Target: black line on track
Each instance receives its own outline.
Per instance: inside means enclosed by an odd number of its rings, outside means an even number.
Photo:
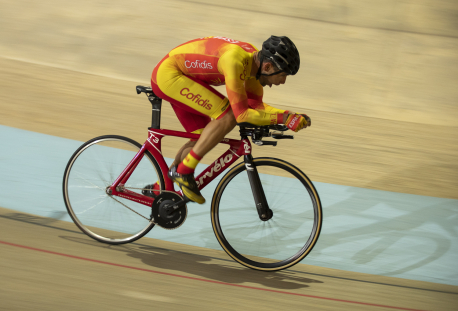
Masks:
[[[368,283],[378,285],[388,286],[395,287],[441,293],[449,294],[458,295],[457,291],[455,292],[445,291],[430,289],[393,284],[370,281],[348,278],[329,275],[306,272],[290,269],[277,272],[273,273],[285,273],[287,274],[291,272],[301,274],[305,274],[317,276],[337,279],[358,282]],[[12,213],[5,215],[0,215],[1,218],[18,221],[24,222],[30,224],[37,225],[45,227],[64,231],[78,234],[85,235],[84,233],[78,230],[73,230],[57,227],[44,223],[39,222],[48,219],[52,219],[53,222],[58,220],[50,218],[30,215],[26,214],[18,213]],[[160,250],[179,253],[189,255],[195,255],[195,254],[183,251],[172,250],[150,245],[135,242],[129,244],[153,248]],[[212,259],[229,262],[233,263],[234,261],[230,259],[226,259],[204,255],[198,255],[200,256]]]

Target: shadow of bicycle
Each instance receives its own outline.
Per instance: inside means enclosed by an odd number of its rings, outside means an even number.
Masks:
[[[303,277],[287,271],[270,272],[268,273],[249,269],[242,266],[238,266],[230,259],[224,259],[162,248],[139,243],[134,243],[127,245],[109,245],[90,240],[90,238],[69,236],[61,236],[59,237],[75,243],[79,243],[123,253],[132,258],[138,259],[145,265],[159,269],[175,271],[181,274],[195,275],[199,277],[231,284],[254,283],[270,288],[285,290],[289,290],[309,287],[310,283],[324,283],[321,281]]]
[[[454,257],[458,232],[457,222],[458,216],[458,206],[456,200],[422,196],[417,196],[399,193],[389,193],[381,191],[349,187],[345,194],[346,198],[332,204],[326,205],[324,211],[325,219],[320,241],[309,258],[326,262],[324,257],[339,254],[341,260],[339,269],[359,269],[382,275],[402,277],[409,275],[434,275],[437,279],[446,278],[450,281],[448,268],[454,265]],[[378,183],[389,182],[393,183],[397,180],[396,176],[390,175],[384,180],[377,180]],[[400,171],[398,179],[405,173]],[[345,246],[345,252],[338,252]]]

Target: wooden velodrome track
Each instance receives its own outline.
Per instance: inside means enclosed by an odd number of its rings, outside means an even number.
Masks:
[[[150,102],[134,93],[135,84],[148,84],[151,69],[169,49],[189,39],[216,34],[245,40],[257,44],[269,33],[288,33],[304,51],[303,74],[291,78],[285,86],[266,90],[268,102],[309,113],[314,126],[296,135],[287,148],[254,148],[255,156],[268,155],[285,159],[300,167],[314,181],[437,197],[458,199],[458,171],[457,90],[458,30],[448,23],[446,11],[458,10],[452,1],[443,1],[436,12],[429,10],[427,0],[399,7],[394,0],[360,7],[356,0],[329,6],[311,1],[283,1],[285,6],[275,12],[269,0],[257,8],[245,8],[242,1],[224,5],[208,1],[157,1],[153,3],[112,1],[108,4],[81,1],[62,8],[58,1],[47,1],[43,4],[1,1],[0,20],[0,40],[0,124],[81,141],[103,134],[120,134],[143,142],[150,119]],[[144,238],[130,245],[112,247],[95,242],[78,231],[73,224],[0,208],[0,310],[131,310],[164,309],[337,310],[457,310],[458,288],[453,286],[301,265],[276,273],[263,273],[245,269],[229,259],[224,252]],[[171,129],[182,129],[166,102],[161,122]],[[163,142],[164,155],[172,158],[181,140],[170,138]],[[222,149],[217,149],[207,156],[203,163],[209,163]],[[269,23],[274,20],[283,26],[276,28]],[[338,12],[346,7],[345,19]]]

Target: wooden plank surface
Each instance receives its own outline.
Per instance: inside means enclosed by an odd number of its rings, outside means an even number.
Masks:
[[[456,161],[458,154],[458,132],[455,127],[422,124],[319,111],[309,110],[313,126],[295,135],[295,139],[279,141],[278,147],[254,147],[254,156],[270,156],[282,158],[299,167],[314,181],[398,192],[458,199],[458,165]],[[101,135],[116,134],[127,136],[143,143],[146,137],[146,129],[151,121],[151,105],[144,95],[140,96],[135,93],[135,87],[139,82],[109,78],[30,63],[0,58],[1,104],[0,124],[82,141]],[[183,130],[168,103],[163,102],[162,127],[179,130]],[[166,138],[163,142],[164,156],[173,158],[184,140],[177,138]],[[225,148],[217,148],[203,159],[203,163],[211,163]],[[239,138],[236,128],[229,136]],[[290,107],[277,105],[286,109]]]
[[[238,309],[261,310],[277,310],[286,308],[292,310],[455,310],[458,302],[458,288],[453,286],[349,272],[300,264],[288,270],[272,273],[258,272],[242,267],[230,259],[224,252],[146,238],[128,245],[112,246],[94,241],[80,232],[74,224],[0,208],[0,224],[3,233],[0,242],[0,278],[3,284],[0,293],[3,310],[24,310],[35,308],[50,310],[148,310],[155,308],[170,310],[182,309],[191,310],[231,310]]]
[[[220,35],[250,42],[258,46],[271,34],[291,36],[301,52],[301,71],[284,86],[266,90],[266,101],[278,107],[308,113],[314,122],[312,127],[298,134],[294,141],[280,141],[278,147],[254,147],[254,155],[280,157],[299,167],[314,181],[454,199],[458,199],[458,126],[458,87],[458,30],[456,26],[457,2],[453,0],[387,1],[283,1],[265,0],[248,7],[245,1],[174,0],[142,1],[80,1],[76,2],[19,0],[0,2],[0,124],[81,141],[105,134],[120,134],[143,143],[150,120],[150,105],[144,96],[137,96],[133,88],[138,84],[147,85],[153,67],[171,48],[188,40],[209,35]],[[456,310],[458,289],[451,286],[300,265],[286,271],[268,274],[247,270],[233,262],[223,252],[144,238],[135,244],[113,247],[98,243],[81,234],[73,224],[16,212],[0,208],[0,309],[92,310],[161,309],[213,310],[217,309],[378,310]],[[162,125],[171,129],[182,129],[168,104],[164,102]],[[163,142],[164,155],[171,158],[184,141],[168,137]],[[223,149],[217,148],[202,161],[209,164]],[[236,130],[228,136],[238,137]]]

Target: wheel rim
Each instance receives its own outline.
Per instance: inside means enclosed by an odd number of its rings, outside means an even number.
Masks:
[[[271,220],[264,222],[259,219],[243,162],[226,181],[226,175],[217,189],[221,194],[214,204],[213,220],[216,233],[220,243],[229,255],[241,263],[249,267],[262,270],[278,270],[292,265],[303,259],[308,253],[316,242],[321,225],[321,209],[314,188],[298,169],[281,161],[272,166],[272,161],[265,161],[255,160],[269,206],[273,211],[273,216]],[[290,208],[293,204],[297,207]],[[285,169],[293,171],[289,172]]]
[[[124,139],[110,137],[93,140],[85,145],[73,156],[68,165],[64,180],[64,196],[69,213],[77,225],[88,235],[103,242],[116,243],[130,242],[142,236],[154,226],[150,221],[151,211],[150,207],[116,196],[109,195],[106,190],[122,172],[140,148],[133,142]],[[147,185],[159,181],[163,190],[163,183],[156,167],[151,159],[145,155],[126,184],[125,188],[141,194],[141,189]]]

